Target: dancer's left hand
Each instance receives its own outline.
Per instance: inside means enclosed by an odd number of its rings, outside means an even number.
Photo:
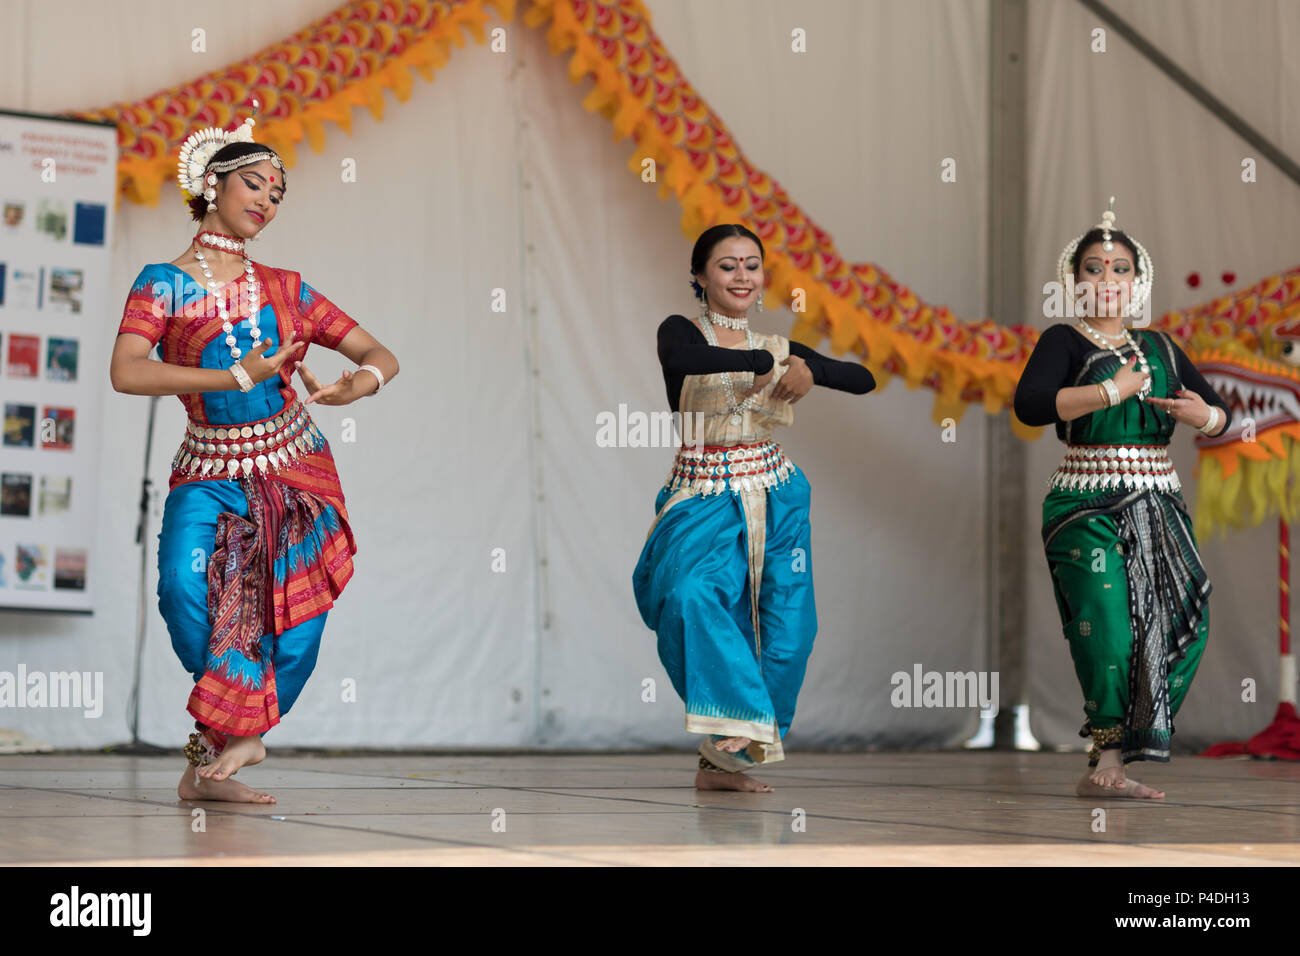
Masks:
[[[336,383],[323,386],[317,378],[301,361],[296,361],[295,366],[303,383],[311,394],[304,400],[303,405],[315,402],[326,405],[345,405],[357,400],[360,396],[357,385],[353,380],[353,372],[345,369]]]
[[[788,367],[773,389],[772,399],[783,400],[793,404],[810,391],[815,385],[811,371],[804,360],[796,355],[791,355],[780,363]]]
[[[1149,398],[1148,402],[1171,414],[1178,421],[1198,429],[1208,422],[1210,414],[1208,405],[1198,393],[1187,389],[1177,391],[1178,398]]]

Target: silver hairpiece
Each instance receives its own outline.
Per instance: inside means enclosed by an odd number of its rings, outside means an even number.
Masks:
[[[234,142],[254,143],[252,132],[259,103],[255,98],[252,102],[253,111],[234,132],[209,127],[195,132],[185,140],[179,151],[178,181],[186,203],[201,194],[211,202],[215,196],[212,181],[204,181],[208,173],[225,173],[237,168],[268,159],[276,169],[283,169],[281,159],[269,148],[217,164],[211,164],[212,157],[224,146]]]

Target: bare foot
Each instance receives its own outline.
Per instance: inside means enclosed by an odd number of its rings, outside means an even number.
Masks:
[[[1124,769],[1120,763],[1117,750],[1104,753],[1098,766],[1092,769],[1081,778],[1076,786],[1076,795],[1083,797],[1154,799],[1164,799],[1165,793],[1146,786],[1135,780],[1126,777]]]
[[[178,786],[178,796],[183,800],[200,800],[272,804],[276,803],[276,799],[271,795],[255,791],[241,783],[233,780],[211,780],[196,775],[193,767],[187,766]]]
[[[225,780],[237,772],[242,767],[259,763],[266,757],[266,750],[259,736],[244,737],[230,736],[226,746],[216,760],[209,764],[198,768],[196,772],[199,777],[215,781]]]
[[[761,783],[749,777],[744,773],[721,773],[699,770],[696,775],[695,786],[697,790],[722,790],[767,793],[773,792],[773,788],[767,784]]]
[[[724,751],[730,753],[737,753],[748,747],[751,741],[748,737],[728,737],[714,743],[715,750]]]

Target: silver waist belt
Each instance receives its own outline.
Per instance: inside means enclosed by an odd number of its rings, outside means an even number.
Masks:
[[[1181,485],[1165,446],[1087,445],[1072,445],[1067,448],[1066,456],[1048,481],[1053,488],[1076,491],[1114,490],[1143,488],[1172,492],[1180,491]]]
[[[272,418],[243,424],[213,425],[188,421],[187,436],[173,460],[173,469],[191,476],[235,478],[240,473],[248,477],[256,467],[263,476],[272,468],[276,473],[292,464],[301,456],[318,450],[325,445],[325,440],[300,402],[295,400],[287,409]]]
[[[734,493],[759,491],[781,484],[787,479],[795,465],[784,455],[776,442],[766,441],[752,445],[684,447],[679,450],[665,485],[673,490],[689,488],[695,493],[703,495],[720,494],[728,490]]]

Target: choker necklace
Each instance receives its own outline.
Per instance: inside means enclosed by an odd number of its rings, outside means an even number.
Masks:
[[[196,236],[194,241],[199,245],[218,250],[240,254],[244,253],[245,241],[237,237],[210,231],[200,231]]]
[[[1080,317],[1077,320],[1086,332],[1090,334],[1094,339],[1098,336],[1104,337],[1109,340],[1117,340],[1122,342],[1128,340],[1127,329],[1121,321],[1121,332],[1112,334],[1103,332],[1090,324],[1084,318]]]
[[[701,318],[706,321],[733,330],[743,330],[748,329],[748,321],[747,316],[735,318],[710,311],[706,304],[701,311]]]

